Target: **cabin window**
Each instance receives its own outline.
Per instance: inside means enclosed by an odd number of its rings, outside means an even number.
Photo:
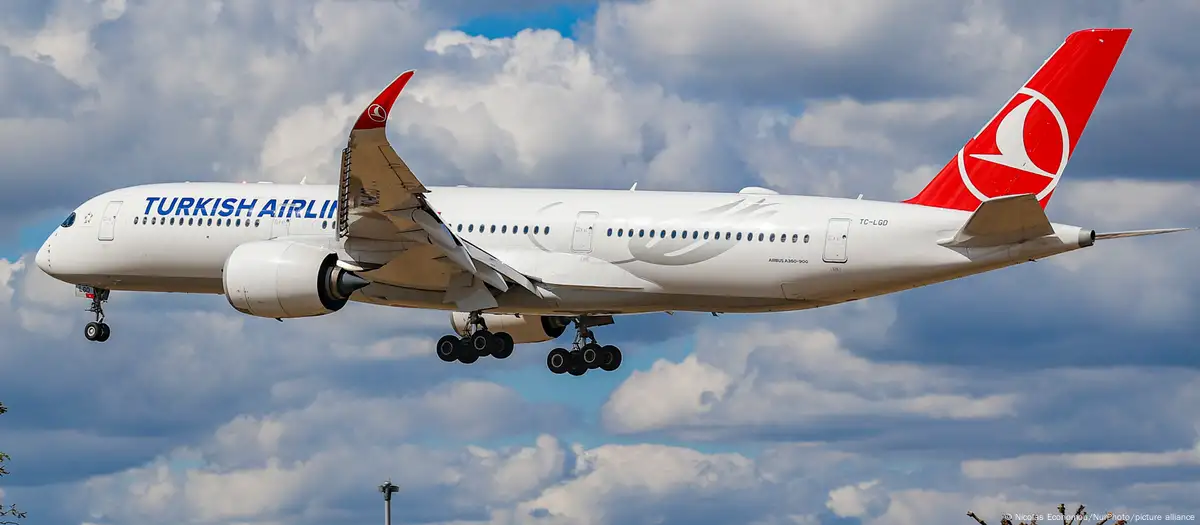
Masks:
[[[608,228],[607,231],[607,236],[611,237],[612,236],[614,231],[612,228]]]
[[[540,229],[540,227],[539,226],[535,226],[533,230],[534,234],[538,234]]]
[[[501,233],[507,233],[507,225],[503,225],[501,229]]]
[[[468,232],[474,232],[474,225],[473,224],[468,226]]]
[[[736,235],[736,239],[737,241],[741,241],[743,237],[743,234],[740,232],[739,231]]]
[[[762,242],[763,241],[765,236],[763,233],[759,233],[758,236],[758,241]]]
[[[643,229],[639,229],[638,236],[639,237],[644,237],[645,235],[645,230]]]
[[[705,233],[704,231],[703,239],[708,240],[710,235],[710,234],[707,230]]]
[[[730,240],[731,238],[731,234],[730,232],[726,232],[725,235],[725,240]]]
[[[462,232],[463,231],[463,227],[462,224],[458,224],[456,228],[458,232]]]
[[[677,238],[677,230],[672,230],[671,233],[671,238],[673,239]]]
[[[543,232],[546,236],[547,235],[550,233],[550,228],[551,227],[547,226],[543,228]]]
[[[772,233],[771,235],[770,233],[769,240],[770,242],[774,242],[776,238],[776,234]]]
[[[715,240],[719,240],[720,238],[720,232],[718,231],[714,233],[714,238]]]
[[[236,219],[235,224],[237,226],[241,226],[241,219],[239,218],[240,219]]]
[[[139,224],[139,217],[134,217],[133,223],[136,225]]]
[[[495,225],[491,225],[490,229],[490,233],[495,233],[496,231],[496,227]]]
[[[651,238],[655,238],[656,234],[657,233],[653,230],[650,231],[650,236]]]
[[[810,237],[808,234],[805,234],[803,238],[803,242],[805,243],[809,243]]]

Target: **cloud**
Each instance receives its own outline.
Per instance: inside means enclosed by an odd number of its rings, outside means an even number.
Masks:
[[[1002,418],[1013,414],[1013,395],[975,396],[963,391],[968,384],[953,373],[909,365],[876,363],[856,356],[840,346],[836,335],[827,331],[769,330],[765,324],[751,324],[738,333],[706,334],[696,352],[677,364],[659,360],[648,372],[636,372],[612,394],[602,411],[607,428],[619,432],[641,432],[666,429],[718,432],[722,429],[736,433],[738,427],[802,428],[823,422],[834,425],[873,416],[963,420]]]

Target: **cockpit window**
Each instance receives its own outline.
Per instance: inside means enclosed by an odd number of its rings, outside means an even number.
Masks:
[[[66,228],[71,227],[74,223],[76,218],[76,214],[77,213],[73,212],[68,215],[68,217],[61,223],[61,227]]]

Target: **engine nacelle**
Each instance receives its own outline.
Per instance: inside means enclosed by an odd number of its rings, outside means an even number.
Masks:
[[[291,318],[323,315],[337,311],[344,307],[353,292],[371,283],[337,266],[337,255],[325,249],[296,242],[270,240],[245,243],[235,248],[224,264],[223,275],[224,290],[228,301],[237,310],[250,315],[269,318]]]
[[[481,315],[489,331],[494,332],[506,332],[512,337],[515,344],[534,343],[552,340],[562,335],[571,322],[570,318],[553,316],[505,314],[485,314]],[[452,312],[451,323],[454,331],[460,335],[466,336],[470,331],[469,314],[462,312]]]

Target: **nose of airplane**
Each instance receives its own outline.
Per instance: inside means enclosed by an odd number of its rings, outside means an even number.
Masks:
[[[47,239],[37,252],[35,259],[37,266],[45,273],[50,274],[51,270],[50,251],[51,239]]]

